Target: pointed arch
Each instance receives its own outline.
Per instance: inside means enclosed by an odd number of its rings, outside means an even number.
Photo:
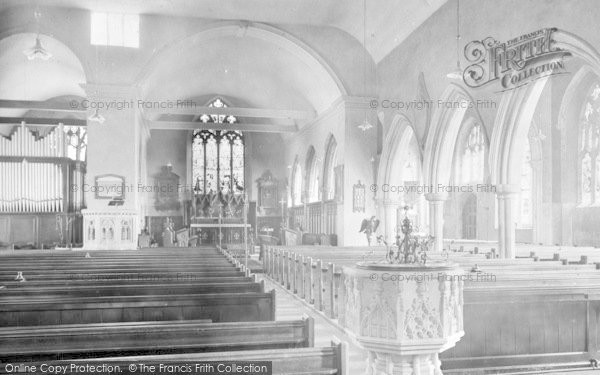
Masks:
[[[319,197],[319,172],[318,163],[314,146],[311,145],[308,150],[306,156],[305,162],[304,195],[306,203],[312,203],[318,201]]]
[[[467,111],[471,112],[474,117],[483,125],[479,112],[475,109],[469,109],[469,103],[473,103],[474,101],[464,88],[456,84],[450,84],[442,96],[441,102],[451,104],[440,107],[436,110],[432,119],[432,124],[427,137],[425,147],[424,172],[425,178],[425,182],[433,186],[438,186],[438,184],[447,185],[450,180],[452,168],[452,161],[456,146],[459,132]]]
[[[335,174],[334,169],[337,163],[337,143],[335,138],[333,134],[330,134],[327,139],[325,150],[325,159],[324,159],[322,184],[323,200],[325,201],[334,199],[336,189],[335,182]]]
[[[529,84],[503,93],[494,124],[491,141],[489,161],[491,168],[491,181],[496,187],[498,195],[499,233],[499,245],[501,257],[514,258],[515,244],[514,211],[511,207],[516,195],[519,191],[520,165],[523,156],[524,144],[538,103],[544,88],[550,77],[545,77]],[[554,47],[568,52],[588,65],[589,70],[600,76],[600,54],[591,45],[581,38],[571,33],[558,29],[553,35]],[[561,108],[559,122],[563,121],[565,111]],[[573,97],[563,97],[563,101],[571,101]]]
[[[482,183],[488,181],[487,177],[489,170],[487,163],[487,158],[489,150],[489,141],[486,130],[481,121],[471,114],[467,114],[464,119],[458,134],[453,159],[453,174],[452,179],[455,184],[460,184],[465,185],[475,183]]]
[[[290,178],[291,183],[291,187],[290,191],[291,195],[291,202],[290,206],[300,206],[302,203],[302,189],[303,183],[302,172],[301,167],[299,161],[299,157],[296,155],[292,169],[291,180]]]

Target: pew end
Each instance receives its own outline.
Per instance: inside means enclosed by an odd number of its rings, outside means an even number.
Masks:
[[[314,337],[314,318],[311,317],[306,314],[303,314],[302,319],[302,320],[304,324],[304,335],[302,336],[306,337],[306,346],[309,347],[314,347],[315,340]]]
[[[335,353],[334,357],[336,362],[335,366],[338,375],[349,375],[348,370],[348,357],[347,344],[339,339],[335,335],[331,341],[331,345]]]

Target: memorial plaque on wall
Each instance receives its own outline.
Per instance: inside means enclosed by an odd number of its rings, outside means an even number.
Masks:
[[[158,211],[166,211],[179,210],[181,206],[179,199],[179,176],[172,171],[172,165],[167,165],[162,167],[161,172],[155,175],[155,182],[154,186],[155,192],[155,209]]]
[[[279,186],[278,181],[274,179],[271,172],[267,169],[257,181],[258,191],[258,209],[261,214],[266,215],[277,215],[279,212],[278,192]]]
[[[365,212],[366,195],[365,191],[365,185],[360,182],[360,179],[357,184],[354,184],[353,189],[353,212]]]
[[[124,199],[125,187],[125,181],[124,177],[118,175],[110,174],[96,176],[94,190],[96,199]]]

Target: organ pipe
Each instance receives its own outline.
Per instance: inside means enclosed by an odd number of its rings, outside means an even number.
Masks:
[[[72,183],[83,184],[83,176],[78,170],[78,162],[67,158],[68,153],[67,140],[63,124],[60,124],[42,138],[36,139],[23,121],[16,129],[10,138],[0,137],[0,213],[40,213],[67,212],[70,207],[81,208],[83,202],[73,202],[73,198],[82,200],[83,194],[72,193],[67,184]]]

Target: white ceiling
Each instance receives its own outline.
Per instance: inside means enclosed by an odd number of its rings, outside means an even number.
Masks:
[[[218,20],[243,20],[273,24],[310,25],[329,26],[338,28],[350,34],[364,44],[376,63],[380,61],[448,0],[45,0],[1,0],[0,11],[13,6],[34,6],[38,5],[85,9],[99,11],[190,17]],[[366,1],[366,23],[365,20],[365,2]]]

